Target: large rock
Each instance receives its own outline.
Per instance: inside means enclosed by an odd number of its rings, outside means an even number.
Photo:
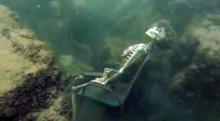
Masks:
[[[194,42],[196,46],[194,48],[195,52],[190,64],[186,66],[184,70],[179,71],[173,78],[173,82],[170,89],[172,90],[170,94],[175,103],[177,107],[184,112],[190,112],[185,116],[197,120],[215,120],[219,119],[220,101],[220,93],[219,95],[220,87],[220,65],[220,58],[219,54],[220,48],[220,41],[219,37],[220,33],[219,25],[219,15],[207,15],[202,17],[198,16],[192,20],[192,21],[189,25],[186,30],[187,30],[182,39],[189,43]],[[203,115],[203,118],[200,116]]]
[[[24,121],[36,119],[36,116],[29,116],[33,112],[38,112],[44,108],[48,108],[53,101],[59,91],[59,82],[61,75],[60,71],[54,66],[53,61],[53,56],[51,52],[47,47],[47,46],[44,42],[37,39],[32,31],[22,26],[18,21],[19,20],[15,13],[14,13],[4,6],[0,5],[0,63],[0,121],[16,121],[20,120]]]
[[[0,63],[0,86],[1,84],[0,95],[1,95],[5,92],[14,88],[19,85],[24,81],[23,77],[28,74],[33,74],[39,71],[39,70],[47,68],[47,65],[52,61],[52,57],[51,52],[47,49],[45,44],[42,42],[34,38],[34,36],[30,30],[21,27],[21,26],[17,21],[18,19],[15,13],[12,12],[5,7],[1,5],[0,8],[0,14],[1,12],[0,19],[0,52],[1,58]]]
[[[61,96],[55,100],[54,101],[52,105],[47,109],[46,109],[39,113],[39,116],[37,117],[37,121],[68,121],[71,119],[67,118],[67,115],[69,115],[72,113],[68,110],[67,109],[72,106],[70,105],[66,105],[71,103],[67,102],[68,100],[62,96]],[[64,106],[70,106],[66,107]],[[64,111],[66,110],[66,112]]]
[[[216,66],[220,64],[220,52],[219,54],[220,48],[220,15],[207,15],[204,17],[196,17],[189,26],[187,30],[188,35],[186,36],[190,36],[193,39],[199,42],[198,53],[202,55],[200,56],[203,56],[206,62],[210,64],[216,65]]]

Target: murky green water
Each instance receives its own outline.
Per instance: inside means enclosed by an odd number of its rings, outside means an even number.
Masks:
[[[55,57],[56,63],[63,72],[75,75],[83,72],[92,71],[103,71],[104,67],[109,66],[116,66],[121,60],[121,54],[125,48],[133,44],[145,42],[146,37],[145,32],[151,25],[160,20],[166,20],[175,33],[169,41],[161,42],[157,43],[152,55],[151,60],[146,66],[138,79],[137,88],[134,89],[135,94],[132,94],[125,106],[125,121],[134,121],[216,121],[220,120],[220,97],[219,93],[220,89],[220,60],[219,56],[220,44],[220,0],[211,0],[207,1],[203,0],[0,0],[0,4],[4,4],[17,13],[20,19],[21,23],[36,32],[37,37],[46,42],[53,51]],[[108,121],[108,119],[100,119],[100,121]],[[117,119],[111,119],[112,121]]]

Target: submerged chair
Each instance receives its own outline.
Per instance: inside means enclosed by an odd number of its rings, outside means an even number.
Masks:
[[[91,77],[86,80],[82,79],[84,83],[77,84],[72,87],[72,94],[73,116],[73,121],[119,121],[120,117],[120,113],[117,112],[123,112],[123,106],[131,91],[140,73],[144,66],[150,58],[150,53],[153,42],[147,44],[143,43],[131,46],[124,51],[123,55],[125,59],[125,62],[122,67],[118,70],[110,69],[106,69],[103,74],[90,74],[80,75],[80,77]],[[155,26],[149,30],[145,33],[153,39],[159,40],[160,39],[164,39],[166,33],[165,32],[163,27]]]
[[[72,96],[73,113],[74,121],[84,121],[88,120],[93,121],[91,118],[87,119],[85,118],[89,115],[87,114],[82,114],[86,112],[82,109],[83,105],[87,105],[85,110],[88,114],[95,113],[95,112],[91,111],[95,108],[86,109],[89,107],[88,105],[95,105],[101,108],[102,112],[103,111],[103,107],[105,107],[105,109],[109,108],[109,110],[116,110],[120,112],[122,112],[123,108],[123,105],[136,81],[138,76],[148,59],[149,61],[149,54],[148,52],[146,56],[146,52],[144,49],[144,59],[142,58],[141,64],[137,66],[131,66],[136,64],[124,64],[127,65],[118,70],[120,71],[114,71],[114,74],[110,74],[110,77],[104,78],[101,77],[105,76],[106,69],[103,74],[96,75],[92,75],[92,76],[88,74],[86,75],[80,75],[83,76],[90,76],[91,81],[88,78],[88,82],[71,87],[73,91]],[[139,50],[139,57],[143,56],[143,52],[141,55]],[[107,69],[107,73],[108,75],[110,73],[109,69]],[[94,119],[94,121],[99,121],[98,119]],[[108,121],[106,120],[101,120],[100,118],[100,121]],[[96,78],[93,81],[92,78]],[[101,114],[102,117],[105,114]],[[94,118],[94,115],[92,115],[92,118]],[[84,102],[84,104],[81,103]],[[116,121],[116,119],[113,120]],[[130,74],[132,73],[133,75]],[[81,99],[76,99],[79,98]],[[93,102],[92,104],[90,103]]]

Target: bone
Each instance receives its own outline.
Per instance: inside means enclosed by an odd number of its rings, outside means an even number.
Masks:
[[[128,54],[129,55],[133,54],[132,50],[131,52],[130,50]]]
[[[129,59],[125,59],[125,62],[123,63],[127,63]]]
[[[133,50],[130,52],[135,53],[136,50]]]
[[[128,56],[126,56],[125,59],[128,60],[131,58]]]

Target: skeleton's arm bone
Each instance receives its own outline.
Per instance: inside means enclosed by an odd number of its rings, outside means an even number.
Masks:
[[[113,76],[106,80],[101,84],[106,85],[110,82],[113,81],[121,76],[122,72],[119,71],[119,72],[113,75]]]

